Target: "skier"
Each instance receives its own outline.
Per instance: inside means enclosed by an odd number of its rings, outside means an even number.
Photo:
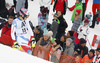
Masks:
[[[28,12],[27,9],[22,8],[19,13],[19,17],[14,20],[13,21],[11,28],[11,35],[13,42],[13,44],[16,48],[19,44],[19,46],[23,45],[26,46],[30,46],[30,41],[35,40],[34,37],[34,35],[31,28],[29,24],[28,16],[29,16],[27,12]],[[30,36],[31,36],[29,41],[28,32],[28,30],[30,32]],[[19,47],[18,46],[18,48],[19,48]]]

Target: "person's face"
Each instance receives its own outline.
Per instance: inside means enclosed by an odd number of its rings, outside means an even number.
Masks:
[[[64,37],[62,36],[60,40],[63,42],[64,42]]]
[[[61,15],[61,12],[59,10],[57,13],[58,17],[62,16]]]
[[[96,55],[99,55],[100,54],[97,50],[96,53]]]
[[[89,52],[89,56],[92,58],[93,57],[93,53],[91,52]]]
[[[75,50],[74,55],[76,54],[77,56],[78,52],[76,51]]]
[[[71,43],[68,41],[66,41],[66,46],[69,46]]]
[[[11,18],[9,18],[8,21],[9,24],[11,25],[13,21],[13,19]]]
[[[54,16],[54,19],[56,19],[58,18]]]
[[[80,3],[78,2],[80,1],[76,0],[76,3]]]
[[[81,45],[81,47],[85,47],[86,43],[84,43],[79,45]]]
[[[53,45],[57,45],[56,41],[55,43],[54,41]]]
[[[69,31],[67,34],[67,37],[70,37]]]
[[[45,35],[44,37],[44,41],[46,41],[50,38],[49,37]]]
[[[42,13],[45,15],[46,15],[46,13]]]
[[[77,17],[78,13],[78,12],[76,12],[75,14]]]
[[[85,26],[89,24],[90,23],[85,22],[84,24]]]
[[[85,18],[86,19],[87,19],[86,15]]]
[[[39,32],[35,27],[34,31],[37,35]]]

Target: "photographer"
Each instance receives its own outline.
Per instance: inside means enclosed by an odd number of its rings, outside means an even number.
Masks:
[[[13,16],[9,16],[8,19],[8,21],[7,22],[3,20],[4,21],[0,21],[2,22],[0,26],[0,29],[2,29],[0,40],[0,43],[2,43],[6,45],[12,46],[11,31],[11,26],[14,19],[14,17]],[[5,39],[6,39],[6,40],[5,41]]]

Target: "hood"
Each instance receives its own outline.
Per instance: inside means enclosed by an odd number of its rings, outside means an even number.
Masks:
[[[74,43],[71,43],[71,45],[65,47],[67,48],[71,48],[72,47],[73,48],[74,47]]]
[[[75,3],[75,7],[80,6],[78,5],[83,6],[82,3],[76,4],[78,3]]]

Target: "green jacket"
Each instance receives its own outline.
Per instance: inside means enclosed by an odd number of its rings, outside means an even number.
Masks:
[[[72,16],[71,21],[74,21],[74,18],[76,10],[81,9],[81,14],[80,12],[81,19],[82,21],[82,16],[83,10],[82,5],[83,7],[82,3],[77,4],[76,2],[75,6]]]

